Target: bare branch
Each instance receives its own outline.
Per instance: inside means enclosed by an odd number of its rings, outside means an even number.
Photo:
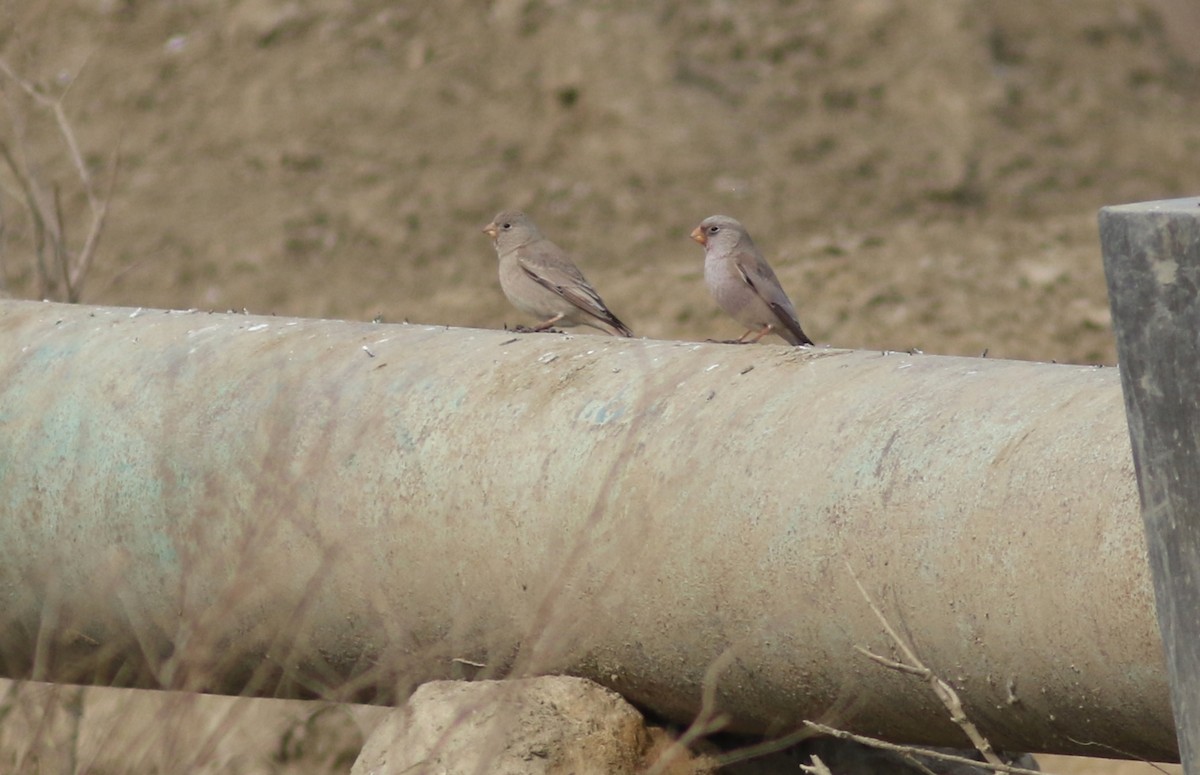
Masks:
[[[79,301],[82,293],[82,284],[92,265],[101,234],[107,218],[110,204],[117,180],[120,163],[120,148],[114,151],[111,163],[108,184],[98,210],[93,212],[92,222],[74,267],[70,273],[69,287],[73,292],[69,301],[75,303]]]
[[[1075,744],[1087,747],[1099,747],[1105,749],[1109,752],[1115,754],[1119,757],[1141,762],[1162,773],[1169,775],[1168,771],[1159,765],[1144,758],[1133,755],[1119,748],[1095,741],[1089,741],[1079,740],[1066,735],[1066,739]]]
[[[937,775],[919,759],[913,754],[902,754],[902,758],[912,766],[925,775]]]
[[[55,228],[54,233],[54,255],[58,268],[61,272],[67,298],[70,302],[73,295],[71,283],[71,273],[70,269],[71,261],[67,245],[66,227],[63,213],[60,187],[56,183],[53,187],[53,211]]]
[[[62,107],[62,99],[49,96],[32,83],[16,74],[3,59],[0,59],[0,71],[12,80],[35,101],[51,110],[61,133],[68,146],[71,158],[83,184],[93,211],[98,210],[98,203],[95,197],[90,175],[85,164],[73,131]]]
[[[48,203],[36,175],[5,146],[0,146],[6,162],[22,189],[33,226],[40,298],[49,298],[57,295],[74,304],[81,300],[83,283],[94,262],[96,251],[107,217],[120,163],[119,149],[114,152],[109,168],[109,178],[103,196],[98,193],[63,105],[66,91],[59,97],[52,97],[31,82],[16,74],[4,60],[0,58],[0,71],[38,104],[49,109],[52,113],[82,186],[91,214],[91,221],[82,246],[76,255],[69,248],[60,189],[54,185],[52,203]],[[62,294],[55,293],[62,284]]]
[[[993,765],[1003,764],[990,742],[968,718],[957,693],[948,683],[939,677],[921,661],[896,631],[862,584],[848,560],[845,564],[849,574],[865,600],[887,633],[907,659],[907,664],[886,660],[859,647],[860,652],[865,652],[876,661],[898,670],[920,676],[930,684],[934,692],[949,712],[952,721],[960,727],[987,762]]]
[[[687,730],[667,747],[647,772],[647,775],[661,775],[675,758],[684,753],[691,744],[697,740],[719,731],[727,726],[729,721],[727,715],[717,709],[716,694],[717,683],[721,673],[731,665],[735,657],[733,648],[727,649],[711,663],[706,670],[702,688],[701,709]]]
[[[813,775],[832,775],[830,770],[818,756],[814,754],[811,758],[813,765],[800,765],[800,769],[804,772]]]
[[[1001,761],[995,762],[982,762],[953,754],[922,748],[891,743],[883,740],[854,734],[835,728],[809,721],[803,721],[804,725],[818,733],[872,747],[905,755],[923,756],[949,762],[988,769],[1012,775],[1046,775],[1045,773],[1005,764]]]
[[[928,671],[900,662],[879,655],[861,646],[855,645],[855,650],[867,657],[888,668],[926,678],[928,675]]]
[[[35,261],[39,287],[37,295],[43,299],[47,296],[52,283],[45,257],[47,227],[46,220],[35,189],[36,183],[23,164],[19,163],[16,157],[6,143],[0,142],[0,153],[22,189],[33,229]]]

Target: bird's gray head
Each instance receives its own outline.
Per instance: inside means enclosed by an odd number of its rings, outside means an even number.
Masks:
[[[498,252],[502,253],[519,247],[540,238],[541,234],[534,223],[525,213],[517,211],[501,211],[482,231],[492,237]]]
[[[714,215],[705,219],[692,231],[690,237],[705,247],[706,252],[717,251],[723,253],[727,252],[741,245],[749,247],[753,245],[748,233],[739,221],[729,216],[721,215]]]

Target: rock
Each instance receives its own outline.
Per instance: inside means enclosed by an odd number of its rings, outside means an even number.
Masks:
[[[390,714],[371,734],[351,771],[353,775],[447,775],[451,773],[487,773],[491,775],[640,773],[667,749],[661,730],[649,731],[641,714],[617,694],[585,679],[555,676],[531,679],[469,682],[440,680],[421,685],[404,706]],[[677,749],[664,773],[672,775],[693,775],[715,772],[715,766]]]

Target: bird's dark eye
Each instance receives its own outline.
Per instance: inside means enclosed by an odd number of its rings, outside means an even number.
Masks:
[[[512,224],[510,222],[506,222],[501,225],[501,227],[505,230],[509,230],[512,228]]]
[[[711,235],[717,233],[720,229],[720,227],[715,225],[708,226],[708,231]]]

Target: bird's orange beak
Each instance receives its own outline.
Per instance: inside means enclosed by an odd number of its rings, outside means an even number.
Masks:
[[[498,232],[498,228],[494,222],[490,223],[482,229],[482,232],[488,235],[493,239],[497,238]]]
[[[705,246],[707,242],[707,238],[699,225],[690,233],[690,237],[698,243]]]

